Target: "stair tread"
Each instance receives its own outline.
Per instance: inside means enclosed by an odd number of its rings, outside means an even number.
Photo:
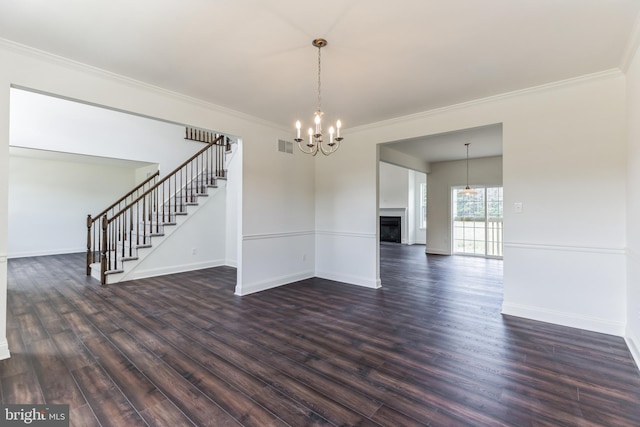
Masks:
[[[115,270],[109,270],[105,271],[105,275],[115,274],[119,273],[123,273],[125,271],[121,269],[117,269]]]

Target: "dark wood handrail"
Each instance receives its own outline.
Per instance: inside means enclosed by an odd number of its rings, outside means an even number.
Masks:
[[[150,176],[130,191],[108,207],[98,214],[89,218],[91,218],[91,224],[88,224],[89,226],[94,222],[103,217],[109,211],[117,205],[119,204],[142,187],[160,175],[160,171],[156,171],[155,173]]]
[[[199,156],[215,145],[225,146],[225,144],[219,144],[218,142],[224,139],[224,135],[219,135],[219,136],[193,155],[170,173],[160,180],[137,198],[131,201],[123,208],[119,211],[115,213],[108,219],[108,223],[110,223],[117,217],[130,208],[163,184],[166,181],[178,173]]]

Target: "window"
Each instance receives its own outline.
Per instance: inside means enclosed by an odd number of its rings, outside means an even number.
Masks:
[[[502,255],[503,229],[503,187],[491,187],[486,188],[487,200],[486,243],[486,255],[501,257]]]
[[[484,187],[474,188],[477,194],[461,194],[462,187],[453,189],[452,196],[453,206],[452,210],[453,216],[453,252],[460,254],[469,254],[493,257],[502,257],[503,221],[503,187]]]
[[[426,229],[427,213],[427,183],[421,183],[420,186],[420,223],[419,229]]]

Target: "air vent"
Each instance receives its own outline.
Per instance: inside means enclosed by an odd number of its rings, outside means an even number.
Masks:
[[[282,140],[278,140],[278,151],[291,154],[293,153],[293,143],[288,141]]]

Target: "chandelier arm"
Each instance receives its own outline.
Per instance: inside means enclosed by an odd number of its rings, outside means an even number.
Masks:
[[[325,148],[325,144],[321,144],[319,144],[319,147],[322,153],[326,156],[327,156],[337,151],[340,145],[338,141],[332,145],[329,146],[329,149]],[[326,145],[330,145],[329,144],[326,144]]]
[[[318,150],[318,144],[316,144],[312,147],[309,147],[307,146],[308,149],[303,148],[303,147],[301,143],[302,140],[298,141],[297,141],[299,149],[304,153],[307,154],[314,156],[317,154]]]

